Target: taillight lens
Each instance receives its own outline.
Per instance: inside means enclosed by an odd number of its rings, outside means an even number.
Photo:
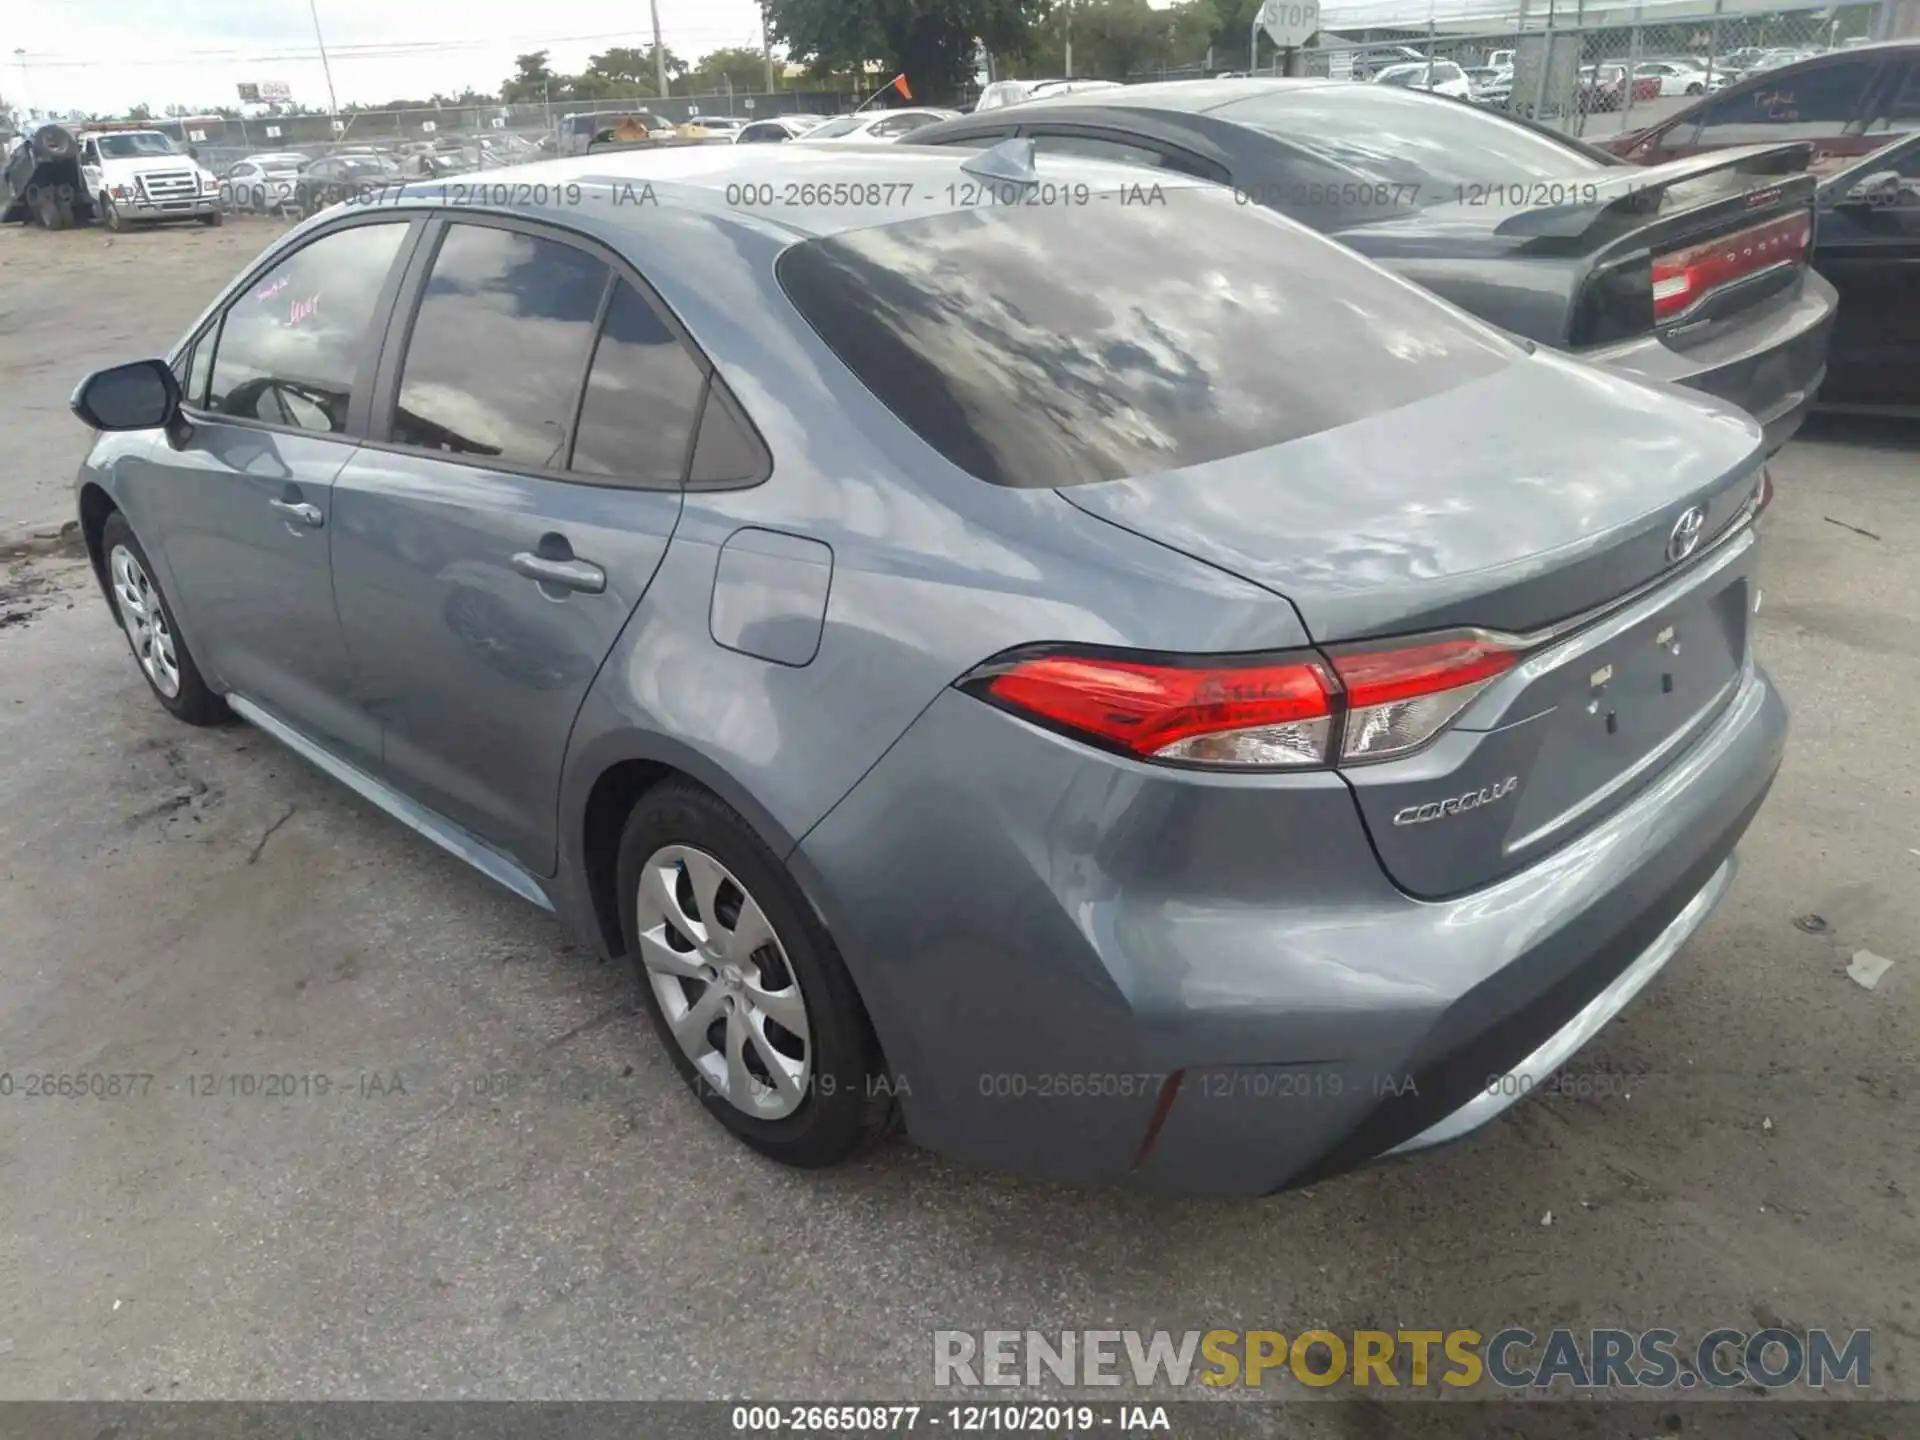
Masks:
[[[1784,262],[1804,263],[1812,236],[1813,224],[1811,212],[1800,212],[1654,258],[1652,265],[1652,292],[1656,320],[1673,319],[1718,287]]]
[[[1227,769],[1299,768],[1384,759],[1407,753],[1432,741],[1492,679],[1515,664],[1517,654],[1496,640],[1476,634],[1341,652],[1329,661],[1313,654],[1243,659],[1223,657],[1168,661],[1084,652],[1034,652],[989,664],[960,682],[969,692],[1050,728],[1137,758]]]
[[[1342,735],[1342,759],[1375,760],[1402,754],[1424,745],[1445,728],[1490,681],[1514,665],[1517,653],[1488,636],[1470,635],[1387,649],[1336,654],[1332,663],[1344,688],[1347,713]]]
[[[1766,466],[1762,466],[1759,480],[1754,493],[1752,504],[1752,513],[1755,518],[1761,513],[1774,501],[1775,489],[1769,470]]]
[[[1334,708],[1334,682],[1317,657],[1249,664],[1222,663],[1163,664],[1087,655],[1051,654],[1025,658],[971,688],[1006,706],[1059,728],[1138,757],[1232,767],[1293,767],[1325,764]]]

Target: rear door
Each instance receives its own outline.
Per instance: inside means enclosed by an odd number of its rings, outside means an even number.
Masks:
[[[650,583],[679,517],[683,484],[708,385],[706,364],[628,265],[577,235],[520,221],[473,216],[434,223],[405,282],[382,358],[368,445],[339,478],[334,574],[344,632],[364,687],[364,704],[382,723],[384,768],[390,783],[537,873],[552,873],[557,779],[571,725],[590,682]]]

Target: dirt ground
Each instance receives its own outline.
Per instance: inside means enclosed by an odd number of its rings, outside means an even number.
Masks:
[[[580,953],[553,924],[245,727],[184,729],[153,704],[83,566],[55,555],[0,568],[0,1070],[153,1074],[149,1092],[112,1099],[0,1097],[0,1397],[923,1397],[935,1328],[1503,1328],[1871,1328],[1874,1392],[1920,1399],[1920,1023],[1920,432],[1823,426],[1779,457],[1758,645],[1795,714],[1781,779],[1746,841],[1734,893],[1663,977],[1574,1063],[1602,1094],[1536,1098],[1451,1150],[1252,1204],[1173,1203],[1126,1193],[1083,1194],[962,1170],[900,1143],[827,1175],[784,1172],[749,1155],[702,1116],[636,1014],[631,977]],[[58,526],[85,438],[64,404],[88,367],[162,351],[275,227],[238,222],[121,237],[0,230],[0,523]],[[206,1073],[328,1074],[332,1094],[272,1100],[196,1090]],[[1871,991],[1847,975],[1860,949],[1894,962]]]

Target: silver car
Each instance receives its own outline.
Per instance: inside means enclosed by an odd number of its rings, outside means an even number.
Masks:
[[[912,147],[653,150],[534,167],[500,207],[419,185],[309,219],[242,272],[167,356],[85,379],[72,406],[99,433],[78,477],[78,516],[101,587],[160,706],[195,725],[238,715],[612,954],[631,960],[660,1043],[712,1116],[761,1153],[801,1166],[831,1164],[896,1119],[924,1146],[1033,1175],[1247,1196],[1464,1135],[1544,1078],[1654,978],[1726,893],[1739,841],[1781,762],[1786,717],[1749,644],[1764,471],[1759,427],[1720,401],[1603,372],[1510,338],[1288,220],[1193,178],[1056,155],[1016,141],[975,152]]]

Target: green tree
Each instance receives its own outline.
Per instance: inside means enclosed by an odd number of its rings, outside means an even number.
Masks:
[[[1216,68],[1245,68],[1249,59],[1248,49],[1253,22],[1261,7],[1262,0],[1212,0],[1218,18],[1211,35]],[[1268,48],[1263,41],[1263,50]]]
[[[149,121],[154,118],[151,108],[143,102],[132,106],[127,113],[127,119],[137,121]]]
[[[764,89],[766,82],[766,63],[761,51],[748,48],[727,48],[713,51],[702,57],[689,72],[690,81],[695,90],[710,91],[728,89],[758,91]]]
[[[615,47],[601,54],[590,57],[587,73],[627,87],[643,86],[650,95],[654,89],[656,74],[653,46],[643,47]],[[688,72],[687,64],[668,49],[663,49],[664,65],[669,84],[676,82]]]
[[[1050,0],[766,0],[771,31],[796,59],[819,71],[877,61],[888,70],[905,74],[916,100],[952,97],[972,80],[980,43],[995,51],[1017,51],[1027,42],[1034,23],[1046,14]]]
[[[563,78],[555,76],[548,66],[549,51],[542,50],[517,56],[515,60],[516,73],[503,82],[501,89],[501,101],[507,104],[539,102],[547,98],[550,91],[556,94],[562,89]]]

